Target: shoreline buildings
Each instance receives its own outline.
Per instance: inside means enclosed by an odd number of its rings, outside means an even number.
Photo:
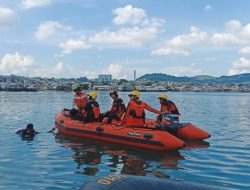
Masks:
[[[44,78],[38,77],[30,78],[13,75],[8,76],[0,76],[0,91],[31,91],[52,90],[71,91],[73,84],[79,84],[83,90],[92,90],[109,91],[113,90],[124,91],[129,91],[136,90],[148,92],[164,92],[168,91],[189,92],[250,92],[250,82],[245,84],[229,83],[197,83],[185,82],[180,83],[167,81],[167,82],[160,81],[156,81],[138,80],[128,81],[124,79],[116,80],[118,79],[112,79],[112,75],[99,75],[98,79],[90,80],[84,77],[75,79],[76,78],[66,79]]]

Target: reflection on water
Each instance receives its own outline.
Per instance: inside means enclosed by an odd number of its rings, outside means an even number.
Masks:
[[[32,142],[35,138],[35,136],[27,136],[29,137],[25,136],[21,136],[19,137],[23,140],[21,141],[26,141],[28,143]]]
[[[185,141],[186,146],[182,148],[184,149],[182,150],[190,150],[200,148],[208,148],[210,145],[210,143],[206,141]]]
[[[181,155],[179,151],[165,152],[155,152],[129,148],[125,147],[118,146],[108,143],[103,143],[97,142],[90,140],[83,140],[78,138],[70,137],[65,136],[60,134],[55,134],[55,138],[57,143],[62,144],[62,146],[73,151],[72,158],[76,164],[76,174],[93,175],[97,175],[100,170],[99,167],[104,164],[108,167],[111,172],[129,175],[137,175],[144,176],[149,174],[158,177],[165,178],[169,178],[170,176],[157,170],[167,169],[176,170],[183,169],[178,165],[180,161],[185,159],[183,155]],[[191,150],[195,148],[205,148],[209,147],[209,142],[199,141],[197,142],[189,142],[187,146],[183,150]]]

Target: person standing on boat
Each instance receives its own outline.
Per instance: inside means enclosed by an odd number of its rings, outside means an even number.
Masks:
[[[126,108],[126,107],[122,99],[120,98],[119,97],[117,91],[114,91],[110,93],[110,97],[113,99],[113,103],[110,110],[102,114],[102,117],[107,117],[108,119],[108,123],[111,123],[113,119],[120,121],[122,117],[125,112]]]
[[[143,127],[145,123],[146,116],[145,113],[145,109],[151,112],[158,114],[162,113],[161,112],[151,107],[147,104],[140,100],[140,92],[136,90],[134,91],[132,91],[130,95],[129,93],[129,97],[131,97],[131,99],[128,106],[126,111],[124,124],[128,126],[132,126]]]
[[[177,116],[177,117],[174,117],[174,120],[179,121],[179,117],[178,116],[181,115],[176,105],[170,100],[168,98],[167,94],[162,93],[158,98],[161,106],[161,112],[167,114],[173,114]],[[162,120],[162,118],[157,118],[160,120]],[[158,116],[161,117],[161,116],[162,115]]]
[[[83,115],[84,117],[83,121],[86,122],[94,122],[99,121],[100,113],[100,108],[98,102],[96,100],[98,96],[96,92],[94,91],[92,91],[88,93],[89,100],[84,109]]]
[[[87,96],[81,89],[78,85],[73,85],[72,88],[75,93],[74,96],[73,100],[73,104],[76,105],[77,109],[73,108],[71,111],[71,115],[74,116],[81,114],[83,114],[84,109],[88,101],[87,98]]]
[[[134,96],[131,95],[132,93],[128,95],[130,99],[127,105],[127,110],[126,108],[124,116],[122,120],[122,124],[125,124],[128,117],[129,116],[128,109],[130,106],[130,102],[134,101]]]

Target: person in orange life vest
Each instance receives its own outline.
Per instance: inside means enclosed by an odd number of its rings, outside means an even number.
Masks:
[[[102,117],[107,117],[108,119],[108,123],[111,123],[113,119],[117,120],[121,120],[121,118],[123,115],[126,109],[126,107],[122,99],[120,98],[119,97],[117,91],[114,91],[110,93],[110,97],[113,99],[113,103],[110,110],[102,114]]]
[[[88,100],[87,99],[87,95],[82,91],[81,90],[79,86],[77,85],[73,85],[72,88],[75,93],[74,96],[73,100],[73,104],[76,105],[77,109],[74,109],[74,107],[71,111],[71,115],[74,116],[77,114],[84,114],[81,112],[83,112]]]
[[[130,105],[130,102],[133,101],[134,101],[134,96],[133,96],[130,94],[128,95],[130,99],[127,105],[127,109],[125,111],[124,118],[123,116],[122,124],[125,124],[127,119],[129,115],[129,110],[128,109]]]
[[[86,107],[87,101],[87,95],[82,91],[81,90],[79,86],[77,86],[74,90],[75,93],[74,98],[74,103],[77,107],[77,108],[81,110],[84,109],[85,105]]]
[[[161,112],[151,107],[147,104],[140,100],[140,92],[135,90],[135,91],[128,95],[132,98],[131,99],[128,106],[125,117],[125,124],[128,126],[136,126],[143,127],[145,123],[145,117],[146,119],[145,113],[145,109],[151,112],[158,114]]]
[[[163,93],[158,97],[161,107],[161,112],[164,113],[177,115],[181,115],[176,105],[170,100],[168,98],[167,94],[163,94]],[[178,121],[179,119],[179,117],[176,117],[173,119]],[[162,118],[158,118],[161,119],[162,121]]]
[[[86,105],[84,109],[84,117],[83,121],[86,122],[94,122],[99,121],[100,114],[100,110],[98,102],[96,100],[98,95],[97,94],[95,91],[91,91],[93,92],[89,92],[88,97],[89,97],[89,101]]]

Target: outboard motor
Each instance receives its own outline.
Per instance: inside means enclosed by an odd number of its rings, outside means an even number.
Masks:
[[[178,124],[179,122],[179,115],[173,114],[166,114],[165,113],[164,118],[170,121],[170,124]]]

